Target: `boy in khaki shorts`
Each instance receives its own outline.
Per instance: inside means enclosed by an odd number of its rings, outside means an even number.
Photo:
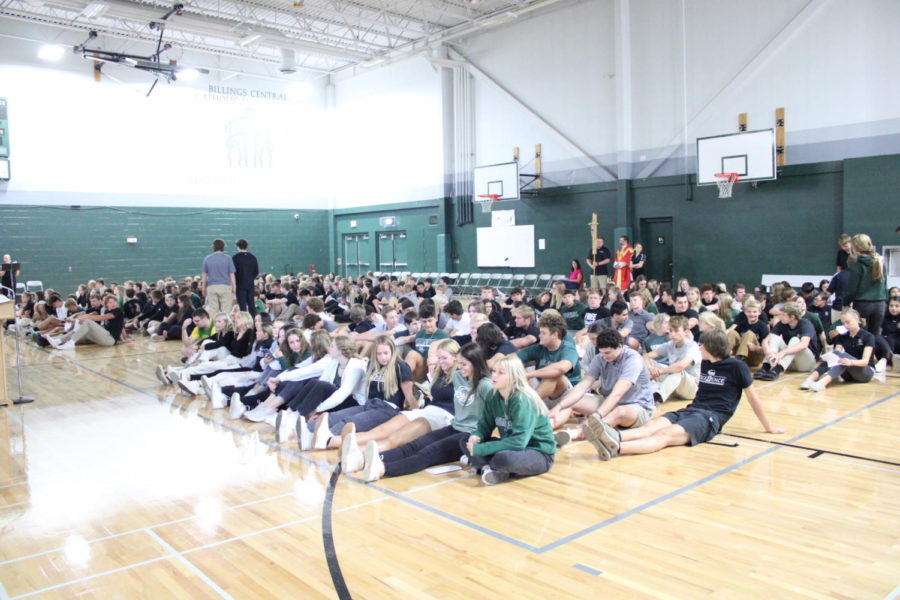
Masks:
[[[639,353],[624,345],[622,336],[616,330],[604,329],[597,336],[597,354],[591,362],[580,383],[567,393],[548,414],[555,429],[566,423],[574,412],[584,415],[595,415],[611,426],[625,428],[638,427],[650,421],[655,405],[654,397],[655,385],[651,380],[647,367]],[[575,429],[559,431],[556,435],[557,444],[561,446],[575,439],[583,439],[583,433],[580,427]],[[587,393],[598,379],[600,383],[599,395]]]

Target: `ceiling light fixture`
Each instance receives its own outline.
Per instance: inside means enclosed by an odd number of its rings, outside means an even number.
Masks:
[[[105,12],[109,7],[109,5],[99,0],[95,0],[91,2],[81,11],[80,16],[89,19],[95,19]]]
[[[258,41],[262,38],[262,34],[256,33],[251,33],[238,40],[237,43],[239,46],[244,47],[248,46]]]

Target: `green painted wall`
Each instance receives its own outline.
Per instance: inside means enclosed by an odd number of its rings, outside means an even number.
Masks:
[[[212,239],[225,239],[228,253],[234,252],[234,242],[242,237],[250,241],[250,249],[259,259],[261,271],[282,274],[287,264],[296,272],[314,263],[321,270],[328,258],[327,245],[328,211],[300,210],[229,210],[85,207],[78,209],[67,207],[1,206],[0,211],[0,236],[3,250],[25,265],[20,280],[35,279],[43,281],[44,285],[68,293],[88,279],[102,277],[108,282],[137,278],[151,280],[170,275],[177,277],[199,274],[203,257],[210,252]],[[127,237],[138,237],[138,244],[126,244]]]
[[[545,189],[520,201],[499,203],[498,209],[515,209],[517,224],[535,224],[536,238],[546,240],[546,250],[536,250],[536,273],[564,273],[572,257],[584,258],[590,245],[589,222],[592,211],[599,213],[599,233],[612,245],[616,228],[625,227],[639,235],[642,218],[672,218],[674,245],[674,278],[687,277],[693,282],[720,280],[756,284],[763,273],[831,274],[838,234],[869,232],[877,246],[900,243],[894,230],[900,222],[900,154],[817,164],[785,167],[778,181],[736,185],[732,199],[718,199],[715,187],[686,186],[684,177],[660,177],[646,180]],[[344,235],[369,233],[368,260],[376,271],[377,234],[382,231],[405,231],[408,271],[476,271],[476,227],[490,226],[490,215],[476,209],[474,225],[456,226],[454,201],[436,200],[337,210],[218,210],[87,207],[77,210],[65,207],[0,206],[0,249],[26,264],[22,279],[38,279],[65,292],[91,277],[118,280],[196,274],[213,238],[225,238],[231,251],[234,240],[246,236],[264,271],[281,274],[287,264],[295,273],[314,263],[319,272],[345,272],[335,261],[344,254]],[[438,235],[450,235],[452,260],[446,266],[438,263]],[[394,228],[379,226],[379,217],[396,217]],[[126,237],[138,237],[138,244],[126,244]]]

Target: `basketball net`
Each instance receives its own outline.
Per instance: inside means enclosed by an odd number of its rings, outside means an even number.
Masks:
[[[717,173],[713,175],[718,179],[716,183],[719,189],[719,198],[728,198],[732,197],[732,192],[733,184],[739,181],[739,173],[730,172],[728,173]]]
[[[485,194],[481,195],[478,195],[479,200],[476,202],[481,205],[482,212],[487,213],[491,212],[491,207],[492,203],[499,200],[499,194]]]

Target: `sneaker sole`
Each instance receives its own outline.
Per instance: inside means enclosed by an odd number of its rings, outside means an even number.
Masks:
[[[178,383],[179,388],[183,391],[188,395],[190,396],[194,396],[197,394],[192,390],[183,382],[179,380]]]
[[[367,444],[364,455],[364,466],[362,472],[362,476],[365,481],[369,482],[377,479],[375,465],[381,463],[380,457],[378,455],[378,447],[376,442],[373,440]]]
[[[278,411],[278,414],[276,415],[275,432],[275,439],[276,443],[282,443],[281,427],[282,427],[283,418],[285,411]]]
[[[612,456],[611,452],[601,440],[600,433],[596,429],[597,426],[592,418],[590,417],[586,420],[584,430],[586,439],[593,445],[601,460],[606,461],[610,460]],[[602,426],[600,426],[600,430],[602,431]]]
[[[561,431],[554,434],[554,438],[557,446],[559,448],[563,447],[572,441],[572,437],[569,433],[564,431]]]

